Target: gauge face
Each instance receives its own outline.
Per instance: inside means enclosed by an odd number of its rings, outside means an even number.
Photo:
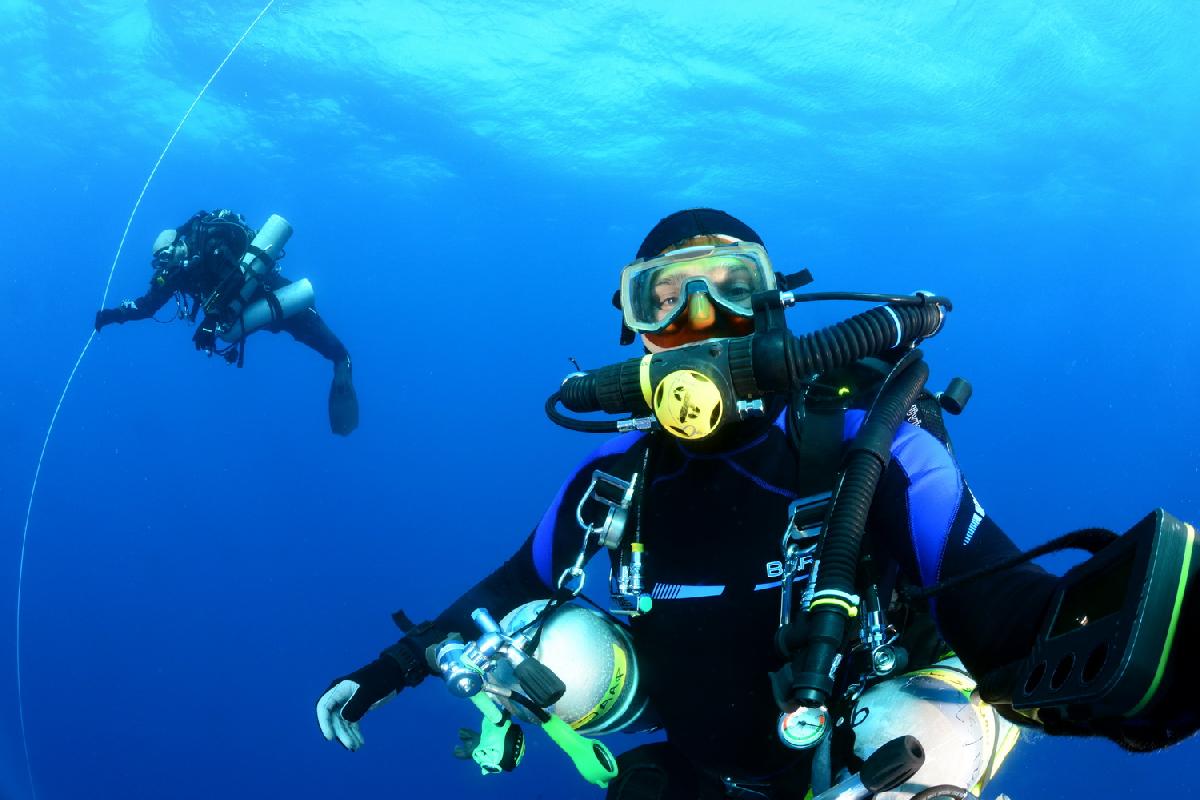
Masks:
[[[1130,547],[1122,558],[1066,588],[1050,631],[1049,637],[1055,638],[1104,619],[1122,610],[1129,594],[1135,551]]]
[[[828,730],[828,712],[823,708],[800,707],[794,711],[781,715],[778,728],[781,741],[787,746],[794,749],[807,749],[813,747],[823,739]]]

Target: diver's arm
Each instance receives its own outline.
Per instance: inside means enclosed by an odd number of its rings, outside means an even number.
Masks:
[[[336,740],[351,752],[362,746],[363,737],[358,723],[368,711],[384,703],[406,688],[416,686],[435,673],[430,664],[431,650],[453,633],[460,633],[465,640],[474,639],[477,631],[470,615],[477,608],[486,608],[498,618],[523,602],[549,596],[552,590],[542,584],[533,565],[532,549],[537,535],[535,531],[512,558],[460,597],[432,621],[410,627],[401,639],[381,652],[379,657],[351,673],[334,679],[318,701],[316,710],[319,727],[327,741]],[[394,616],[398,621],[407,619],[398,613]]]
[[[125,300],[118,307],[97,311],[95,319],[95,327],[97,331],[106,325],[114,323],[123,324],[124,322],[145,319],[153,316],[175,292],[173,281],[160,273],[152,280],[149,290],[142,296],[133,300]],[[160,283],[159,277],[164,278]]]
[[[398,641],[382,651],[374,669],[368,666],[389,692],[417,685],[435,672],[430,665],[427,650],[455,633],[467,640],[474,639],[478,631],[470,615],[475,609],[486,608],[497,620],[516,607],[531,600],[549,598],[554,589],[542,581],[535,566],[534,553],[538,538],[536,529],[510,559],[458,598],[432,620],[413,627]]]
[[[1041,725],[1049,734],[1103,736],[1130,750],[1154,750],[1184,738],[1200,727],[1200,710],[1183,657],[1166,658],[1153,702],[1133,714],[1106,717],[1097,707],[1079,703],[1077,715],[1067,719],[1033,711],[1015,712],[1004,704],[1011,691],[1013,676],[1023,676],[1049,615],[1056,610],[1055,594],[1064,580],[1029,562],[947,588],[932,599],[930,606],[942,635],[980,682],[980,690],[1011,719]],[[1020,552],[973,496],[949,454],[923,432],[904,425],[893,447],[893,458],[881,482],[872,511],[872,525],[889,532],[884,539],[911,579],[928,587],[1005,560]],[[1177,654],[1193,646],[1200,631],[1198,589],[1187,591],[1175,633]]]
[[[871,528],[883,534],[883,541],[890,554],[899,561],[910,581],[928,587],[985,565],[995,563],[1021,552],[982,507],[967,485],[953,457],[932,435],[911,425],[902,425],[893,443],[891,460],[881,480],[871,511]],[[1057,579],[1036,565],[1026,564],[945,591],[930,602],[940,632],[974,675],[994,669],[1029,652]]]
[[[931,602],[936,621],[944,637],[974,675],[979,676],[1028,654],[1041,625],[1057,583],[1056,577],[1034,563],[1026,563],[999,572],[977,578],[936,596]],[[963,501],[945,538],[936,580],[944,581],[990,564],[995,564],[1019,554],[1020,550],[978,503],[964,482],[962,486]]]
[[[1058,628],[1057,617],[1068,604],[1072,573],[1056,578],[1030,562],[970,580],[935,597],[934,608],[943,633],[978,680],[981,695],[1012,721],[1037,725],[1051,735],[1102,736],[1135,753],[1156,750],[1184,739],[1200,728],[1200,703],[1195,692],[1190,651],[1197,639],[1200,588],[1193,573],[1190,587],[1183,588],[1181,611],[1172,636],[1151,641],[1149,631],[1171,614],[1169,608],[1147,606],[1135,624],[1151,644],[1148,674],[1158,667],[1158,676],[1147,684],[1139,672],[1146,667],[1132,667],[1119,678],[1096,679],[1090,694],[1065,693],[1071,701],[1044,693],[1045,707],[1026,698],[1019,711],[1011,703],[1040,672],[1057,672],[1063,662],[1046,647],[1063,635],[1043,632]],[[969,545],[952,534],[947,543],[941,579],[948,579],[1003,560],[1020,552],[995,524],[985,517]],[[1111,563],[1100,560],[1093,567],[1090,557],[1075,568],[1095,578],[1113,574]],[[1105,639],[1106,662],[1136,658],[1115,641]],[[1086,637],[1064,646],[1071,652],[1089,653]],[[1068,672],[1087,673],[1081,662],[1068,664]],[[1129,686],[1143,699],[1135,707]],[[1044,676],[1039,682],[1052,685],[1053,678]],[[1135,575],[1130,580],[1140,586],[1141,578]],[[1119,594],[1123,590],[1115,585],[1109,591]],[[1179,565],[1171,564],[1177,580]]]
[[[415,686],[435,672],[429,663],[429,650],[455,632],[467,640],[474,639],[478,631],[470,615],[476,608],[485,608],[497,619],[523,603],[553,596],[557,575],[575,562],[583,536],[574,519],[575,507],[590,481],[592,470],[601,462],[594,457],[586,461],[564,484],[539,524],[513,557],[461,596],[431,621],[411,627],[399,641],[384,650],[377,659],[356,671],[333,681],[317,703],[318,723],[327,740],[337,739],[347,749],[356,750],[363,742],[357,723],[369,710],[405,688]],[[593,547],[585,556],[590,557],[596,551]]]

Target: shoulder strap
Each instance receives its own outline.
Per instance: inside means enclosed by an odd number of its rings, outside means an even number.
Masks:
[[[840,405],[833,405],[811,402],[807,392],[800,392],[795,395],[787,413],[786,431],[796,456],[798,485],[794,489],[802,496],[809,496],[832,490],[837,481],[845,448],[844,435],[846,408]]]

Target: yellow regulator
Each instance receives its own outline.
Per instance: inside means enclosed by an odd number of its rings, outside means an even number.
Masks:
[[[724,423],[745,417],[748,413],[761,412],[761,402],[738,402],[728,378],[721,373],[720,365],[713,363],[712,358],[724,350],[720,344],[714,343],[707,347],[712,351],[707,359],[690,354],[646,354],[638,366],[638,381],[644,402],[664,430],[681,439],[695,441],[710,437]]]
[[[703,439],[712,434],[720,423],[724,412],[722,393],[710,378],[697,371],[689,369],[680,369],[666,375],[656,386],[651,405],[656,417],[665,430],[682,439],[691,440]]]

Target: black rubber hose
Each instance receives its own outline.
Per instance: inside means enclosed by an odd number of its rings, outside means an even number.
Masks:
[[[576,373],[569,376],[563,382],[559,392],[554,395],[554,399],[561,399],[564,407],[573,411],[592,411],[599,410],[596,385],[599,375],[603,375],[605,370],[601,369],[591,373]]]
[[[778,358],[768,357],[768,351],[777,349],[778,345],[765,340],[754,344],[755,377],[759,391],[794,391],[814,375],[851,364],[865,357],[876,356],[934,335],[943,323],[943,312],[938,305],[890,305],[874,308],[828,327],[802,336],[789,336],[783,347],[784,364],[778,364]]]
[[[560,399],[560,393],[556,392],[548,398],[544,406],[545,412],[551,420],[562,427],[572,430],[588,433],[618,433],[619,429],[616,421],[581,420],[568,416],[557,409],[557,404]]]
[[[792,299],[795,303],[835,300],[858,301],[871,302],[885,304],[910,305],[921,305],[935,302],[949,310],[953,310],[953,305],[949,298],[942,296],[928,294],[906,295],[895,295],[875,293],[847,292],[811,292],[803,293],[791,292]]]
[[[570,411],[586,413],[603,410],[608,413],[648,413],[649,409],[642,395],[640,376],[642,358],[638,357],[587,372],[575,373],[564,380],[559,392],[563,406]],[[689,348],[681,348],[684,352]]]
[[[782,330],[728,340],[727,349],[728,364],[735,394],[739,397],[755,397],[774,392],[793,392],[803,387],[815,375],[918,342],[938,332],[944,320],[944,310],[935,297],[923,302],[888,305],[874,308],[828,327],[799,337]],[[649,413],[640,383],[641,357],[570,376],[546,404],[547,415],[558,424],[578,431],[610,433],[616,431],[611,422],[598,422],[573,419],[559,412],[555,406],[560,400],[565,409],[579,413],[602,411],[615,414]],[[702,344],[676,349],[666,358],[688,358],[692,347],[708,347]]]
[[[929,374],[928,366],[921,360],[919,351],[912,351],[912,361],[896,376],[894,384],[883,391],[864,422],[850,449],[850,459],[834,502],[828,531],[822,538],[817,557],[821,565],[815,590],[832,589],[853,592],[866,522],[878,482],[890,459],[891,443],[907,411],[916,400]]]
[[[868,514],[880,478],[890,459],[890,446],[907,410],[917,398],[928,375],[928,367],[921,359],[920,351],[914,350],[903,358],[885,382],[850,449],[849,460],[836,491],[827,529],[820,542],[816,556],[819,566],[814,592],[819,599],[822,592],[831,590],[852,594]],[[833,682],[830,672],[845,638],[847,611],[839,606],[819,603],[810,609],[805,647],[794,655],[793,701],[813,707],[827,705]]]
[[[937,333],[944,319],[942,307],[932,301],[921,304],[895,304],[874,308],[821,330],[797,337],[784,330],[729,340],[728,354],[735,391],[739,397],[756,397],[768,392],[791,392],[799,389],[816,374],[848,365],[865,357],[881,355],[896,348],[906,346]],[[603,410],[609,413],[647,413],[639,381],[640,357],[589,372],[568,376],[555,398],[569,411],[584,413]],[[670,357],[684,357],[690,348],[679,348]],[[552,419],[562,425],[564,416],[551,414]]]
[[[943,784],[927,788],[914,795],[910,800],[936,800],[939,798],[951,798],[954,800],[964,800],[968,795],[968,790],[964,788],[955,786],[948,784]]]

